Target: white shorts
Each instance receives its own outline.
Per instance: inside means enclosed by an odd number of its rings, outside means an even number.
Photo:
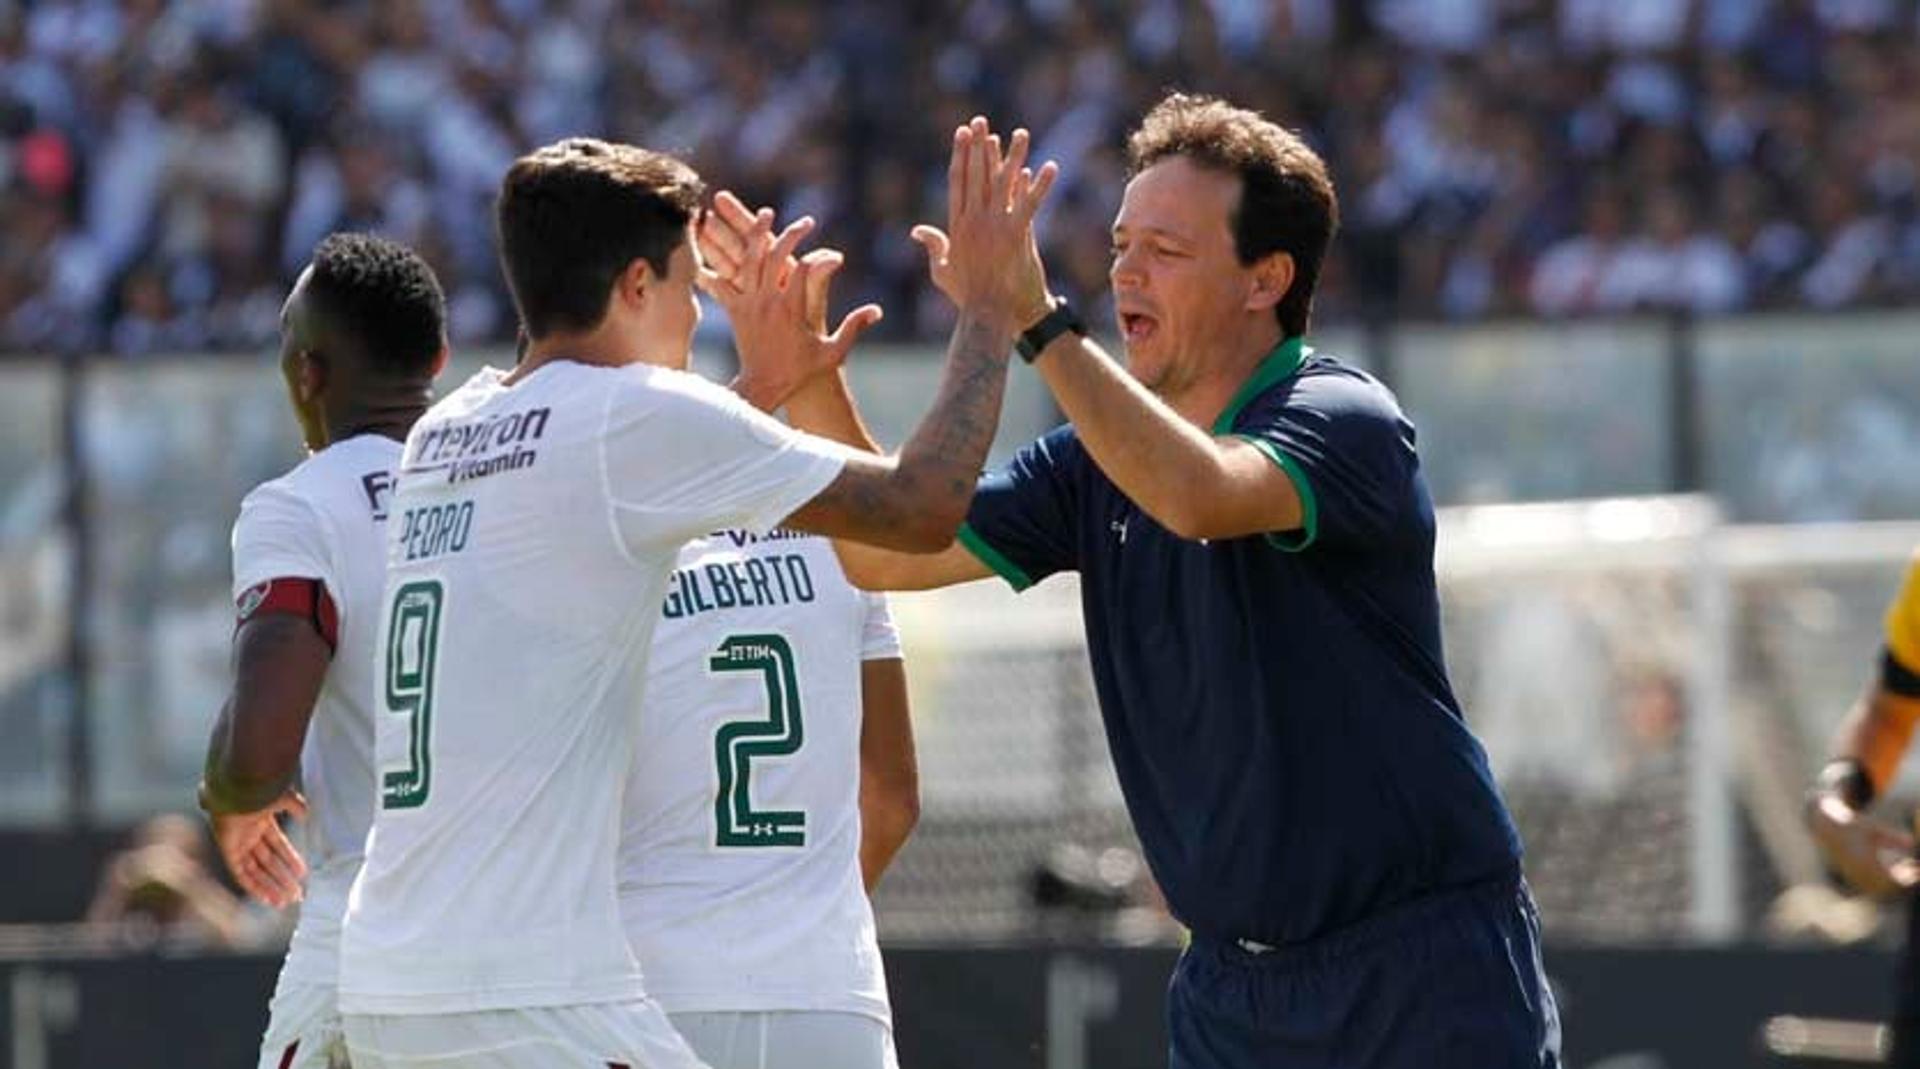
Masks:
[[[899,1069],[890,1027],[873,1017],[847,1012],[797,1011],[672,1013],[669,1019],[703,1060],[715,1069]]]
[[[277,984],[269,1006],[269,1022],[262,1042],[258,1069],[350,1069],[337,1003],[336,990],[332,985],[290,981],[283,975]]]
[[[641,1001],[429,1015],[347,1015],[344,1019],[345,1036],[355,1069],[617,1069],[706,1069],[653,1001]]]

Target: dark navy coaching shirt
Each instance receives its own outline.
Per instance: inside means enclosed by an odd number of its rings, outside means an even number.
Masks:
[[[1409,425],[1388,389],[1365,374],[1307,349],[1294,337],[1271,353],[1220,416],[1212,432],[1245,438],[1288,472],[1303,501],[1305,523],[1296,531],[1208,542],[1182,541],[1137,508],[1100,471],[1068,425],[1046,435],[981,482],[960,537],[970,550],[1018,589],[1059,571],[1079,571],[1091,666],[1118,779],[1149,864],[1176,916],[1201,936],[1285,944],[1308,940],[1435,890],[1516,874],[1521,847],[1479,745],[1464,723],[1444,666],[1433,564],[1435,517]]]

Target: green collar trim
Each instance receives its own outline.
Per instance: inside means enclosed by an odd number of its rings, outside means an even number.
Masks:
[[[1311,350],[1304,343],[1304,336],[1296,335],[1283,340],[1264,358],[1214,421],[1211,434],[1224,435],[1232,432],[1235,419],[1244,408],[1271,386],[1295,374]]]

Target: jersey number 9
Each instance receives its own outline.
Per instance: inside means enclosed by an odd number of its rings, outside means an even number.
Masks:
[[[388,809],[418,808],[427,801],[431,784],[430,734],[434,700],[438,641],[445,590],[437,579],[404,583],[394,595],[384,661],[384,700],[388,713],[408,717],[408,765],[404,769],[386,772],[382,778],[382,807]]]

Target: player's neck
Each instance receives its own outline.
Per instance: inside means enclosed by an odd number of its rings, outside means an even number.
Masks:
[[[1203,429],[1210,428],[1256,370],[1283,340],[1277,324],[1268,315],[1264,323],[1254,322],[1219,349],[1228,356],[1213,365],[1178,398],[1164,398],[1187,421]]]
[[[624,331],[612,329],[610,322],[604,322],[594,330],[581,332],[556,332],[531,341],[514,369],[504,380],[507,385],[514,385],[547,364],[564,361],[602,367],[619,367],[641,362],[640,349]]]
[[[411,428],[431,404],[430,386],[420,386],[385,397],[365,399],[352,403],[339,412],[330,414],[328,421],[329,442],[335,443],[364,434],[376,434],[403,442]]]

